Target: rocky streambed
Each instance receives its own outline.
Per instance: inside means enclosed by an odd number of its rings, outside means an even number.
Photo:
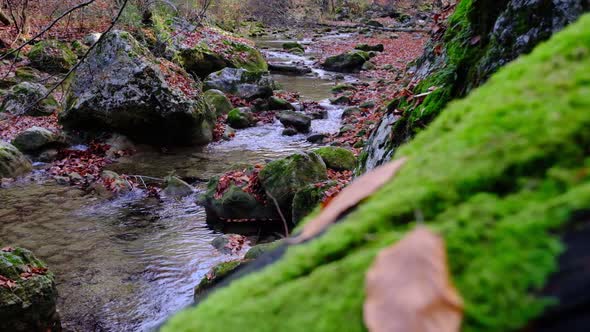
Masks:
[[[192,303],[194,288],[212,267],[222,262],[241,258],[249,246],[244,246],[240,252],[223,253],[213,248],[210,242],[222,234],[207,225],[205,209],[196,200],[203,191],[207,179],[225,172],[235,164],[257,164],[284,157],[313,146],[307,139],[311,134],[335,134],[340,128],[343,107],[330,105],[331,88],[335,85],[334,74],[313,68],[311,74],[300,76],[273,74],[272,78],[281,84],[285,90],[298,92],[302,100],[315,100],[327,110],[327,117],[312,121],[311,133],[285,137],[280,120],[237,131],[232,140],[213,143],[204,147],[160,149],[138,145],[134,154],[120,158],[106,168],[122,174],[140,174],[146,177],[163,178],[172,171],[179,177],[192,180],[197,189],[194,194],[182,199],[152,199],[140,188],[113,199],[104,198],[73,187],[60,185],[45,176],[42,163],[33,165],[37,170],[25,178],[5,184],[0,191],[0,232],[3,245],[28,248],[47,264],[54,274],[59,296],[57,304],[65,330],[124,331],[145,331],[154,329],[173,313]],[[297,63],[314,67],[308,55],[295,55],[277,48],[267,50],[266,55],[271,63],[282,65]],[[261,47],[272,45],[273,41],[258,41]],[[354,80],[354,75],[338,79]]]

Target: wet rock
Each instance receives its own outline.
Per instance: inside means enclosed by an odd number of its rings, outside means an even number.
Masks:
[[[118,134],[114,134],[108,139],[104,142],[111,147],[106,152],[107,157],[114,158],[119,157],[123,153],[131,151],[131,152],[136,149],[136,145],[130,139],[123,135]]]
[[[276,210],[274,206],[259,201],[251,194],[246,192],[240,187],[232,184],[220,197],[216,197],[217,189],[221,178],[215,177],[209,181],[206,193],[201,198],[201,202],[205,207],[207,215],[207,220],[209,223],[230,222],[236,220],[261,221],[272,220],[279,220]]]
[[[284,99],[273,96],[268,99],[268,109],[271,110],[294,110],[295,108],[291,103]]]
[[[382,44],[371,45],[365,44],[360,44],[356,46],[355,45],[355,49],[367,52],[383,52],[384,50],[384,45]]]
[[[106,36],[100,47],[93,50],[86,61],[76,72],[68,99],[68,107],[60,116],[61,122],[69,128],[112,131],[121,133],[140,141],[162,144],[203,144],[211,142],[215,116],[203,99],[200,87],[184,70],[165,60],[156,58],[144,47],[139,44],[129,33],[121,31],[113,31]]]
[[[334,93],[341,93],[347,91],[355,90],[355,88],[353,85],[349,84],[339,84],[337,85],[331,89],[331,92]]]
[[[351,117],[355,117],[361,114],[363,112],[357,107],[352,107],[345,109],[342,115],[342,119],[345,119]]]
[[[285,241],[279,240],[273,242],[260,244],[257,245],[248,250],[248,251],[244,257],[245,260],[253,260],[258,258],[266,253],[272,251],[280,246]]]
[[[229,113],[233,108],[233,107],[229,99],[222,91],[214,89],[210,89],[204,93],[204,97],[210,108],[219,116]]]
[[[259,98],[267,98],[273,95],[273,90],[277,89],[277,85],[272,79],[267,72],[252,72],[242,69],[226,68],[208,76],[204,82],[205,90],[216,89],[226,93],[233,94],[248,100],[253,100]]]
[[[47,116],[58,110],[58,103],[51,95],[38,103],[35,103],[47,95],[49,91],[43,85],[36,83],[24,82],[16,85],[11,88],[6,95],[2,104],[2,110],[11,114],[16,115]]]
[[[207,291],[213,287],[240,267],[244,262],[240,260],[235,260],[233,261],[221,263],[211,269],[200,282],[195,289],[194,294],[194,299],[196,303],[198,301],[206,295]]]
[[[313,151],[320,156],[325,163],[328,168],[333,169],[338,171],[353,170],[356,165],[356,158],[352,152],[352,151],[343,148],[335,147],[322,147]]]
[[[349,52],[327,58],[322,65],[326,69],[331,71],[342,72],[352,72],[359,71],[364,63],[370,58],[367,52],[357,50]]]
[[[328,118],[328,111],[325,109],[316,109],[311,111],[310,112],[309,110],[307,114],[313,119],[317,120],[326,119]]]
[[[283,136],[294,136],[298,134],[299,133],[296,129],[291,127],[288,127],[284,129],[282,133]]]
[[[98,181],[92,184],[92,189],[94,189],[99,196],[107,198],[112,198],[118,195],[122,195],[128,193],[133,190],[132,185],[118,174],[112,171],[105,170],[101,174],[101,181]],[[63,185],[69,184],[74,179],[67,177],[54,177],[57,183]]]
[[[215,238],[211,243],[214,248],[222,254],[229,255],[234,253],[231,246],[232,241],[239,240],[246,242],[248,241],[247,238],[242,235],[236,234],[225,234]]]
[[[232,128],[237,129],[242,129],[250,127],[255,125],[256,121],[252,113],[250,108],[246,107],[236,108],[228,113],[227,122]]]
[[[65,140],[63,136],[55,133],[45,128],[39,127],[32,127],[17,135],[11,143],[20,150],[24,152],[33,152],[51,146],[55,146],[59,145],[64,144]]]
[[[71,51],[67,44],[61,42],[56,40],[46,40],[35,44],[28,54],[28,57],[31,62],[31,66],[40,70],[51,73],[67,73],[77,62],[77,55]]]
[[[300,44],[297,42],[287,42],[282,44],[282,46],[284,50],[291,51],[297,51],[304,52],[304,47]]]
[[[366,24],[367,26],[376,27],[384,27],[383,24],[378,21],[374,20],[369,20]]]
[[[32,170],[32,166],[30,162],[17,148],[10,144],[0,141],[0,178],[12,178],[20,176],[26,174]]]
[[[47,163],[55,161],[58,158],[59,152],[57,149],[50,148],[45,150],[41,152],[37,158],[40,162],[43,162]]]
[[[276,200],[286,216],[291,217],[292,204],[295,194],[306,185],[327,180],[327,168],[320,156],[312,152],[301,152],[282,159],[271,162],[260,172],[259,177],[264,190]]]
[[[168,197],[180,199],[184,197],[192,195],[194,191],[194,189],[191,185],[179,178],[175,176],[169,176],[165,178],[163,193]]]
[[[364,71],[367,71],[372,70],[376,68],[375,64],[374,64],[370,61],[368,61],[363,64],[361,69]]]
[[[35,257],[30,251],[20,248],[10,248],[0,250],[0,276],[10,281],[12,287],[0,287],[0,331],[23,332],[54,332],[61,331],[61,325],[59,315],[56,308],[56,304],[58,296],[53,274],[47,271],[46,265]]]
[[[281,64],[269,64],[269,70],[272,72],[281,74],[292,75],[303,75],[308,74],[312,72],[312,70],[310,67],[297,65]]]
[[[322,144],[323,142],[327,137],[327,135],[325,134],[313,134],[315,135],[310,135],[307,139],[308,142],[316,144]]]
[[[223,136],[222,138],[227,141],[231,140],[236,134],[236,130],[230,127],[231,126],[226,126],[224,131]]]
[[[338,183],[334,181],[327,181],[319,184],[310,184],[300,189],[294,196],[292,210],[292,222],[296,225],[315,210],[319,206],[323,199],[326,192],[331,188],[337,185]]]
[[[286,127],[291,127],[301,133],[309,133],[311,126],[311,118],[302,113],[291,111],[282,111],[277,116],[280,122]]]
[[[24,82],[37,82],[41,81],[42,77],[42,73],[38,70],[31,67],[28,67],[20,67],[15,70],[5,74],[1,75],[0,80],[0,89],[8,89],[17,84]]]
[[[336,105],[346,105],[351,103],[351,97],[349,96],[350,95],[345,94],[332,98],[329,99],[330,103]]]

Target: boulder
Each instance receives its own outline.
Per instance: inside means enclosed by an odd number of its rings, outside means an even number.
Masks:
[[[38,82],[42,80],[42,73],[38,70],[31,67],[18,67],[15,71],[11,71],[0,76],[0,89],[8,89],[20,83],[25,82]]]
[[[312,152],[302,152],[277,160],[270,163],[260,172],[259,177],[261,183],[266,192],[276,200],[286,217],[290,218],[291,214],[293,198],[298,191],[307,185],[327,180],[327,168],[320,156]]]
[[[216,193],[220,178],[216,176],[209,181],[207,190],[202,198],[202,202],[206,210],[208,223],[216,223],[220,221],[247,220],[258,221],[279,220],[275,207],[271,204],[266,204],[258,200],[251,194],[246,192],[240,187],[236,185],[231,185],[223,194],[220,198],[216,198]]]
[[[336,147],[328,146],[330,147],[322,147],[313,151],[320,156],[325,163],[328,168],[333,169],[337,171],[343,171],[347,170],[351,171],[355,169],[356,163],[356,158],[353,153],[349,150],[344,148]]]
[[[330,57],[327,58],[322,64],[323,67],[328,70],[338,72],[352,72],[359,71],[362,67],[365,62],[369,60],[369,56],[367,52],[357,50],[353,51]]]
[[[360,44],[356,46],[355,45],[355,49],[367,52],[383,52],[384,50],[384,45],[382,44],[371,45],[365,44]]]
[[[32,67],[50,73],[67,73],[77,62],[77,55],[71,50],[67,44],[56,40],[45,40],[34,45],[28,55]]]
[[[228,113],[227,122],[232,128],[237,129],[242,129],[250,127],[255,125],[256,121],[249,107],[243,107],[241,108],[236,108]]]
[[[304,48],[302,45],[297,42],[287,42],[282,44],[282,46],[284,50],[290,51],[294,51],[303,53],[305,49]]]
[[[14,86],[9,90],[4,99],[2,105],[2,110],[11,114],[16,115],[47,116],[58,110],[58,102],[51,96],[48,97],[42,100],[48,93],[48,89],[42,85],[37,83],[23,82]],[[40,102],[34,103],[40,100]]]
[[[256,48],[241,42],[228,40],[224,41],[224,51],[212,50],[208,45],[213,45],[202,42],[195,46],[191,47],[190,43],[184,43],[181,38],[177,43],[178,49],[173,60],[183,67],[186,71],[203,79],[210,74],[226,68],[241,68],[249,71],[258,72],[264,72],[268,70],[268,66],[264,57]]]
[[[0,282],[5,283],[0,288],[0,331],[23,332],[54,332],[61,331],[61,325],[59,315],[56,308],[56,304],[58,296],[53,274],[47,271],[46,265],[35,257],[30,251],[20,248],[6,248],[0,250]]]
[[[310,131],[312,119],[305,114],[293,111],[281,111],[277,116],[280,122],[286,127],[291,127],[301,133],[307,133]]]
[[[26,174],[32,170],[32,166],[30,162],[17,148],[10,144],[0,141],[0,178],[11,178]]]
[[[38,151],[44,148],[55,146],[63,144],[65,140],[63,136],[55,133],[45,128],[39,127],[32,127],[17,135],[11,143],[20,150],[24,152],[31,152]]]
[[[294,136],[300,133],[296,130],[297,129],[290,127],[288,127],[284,129],[282,133],[283,136]]]
[[[204,95],[205,100],[208,104],[212,111],[214,111],[217,116],[222,116],[220,115],[228,114],[233,108],[233,107],[229,99],[221,90],[212,89],[205,92]]]
[[[106,36],[98,47],[92,51],[84,65],[77,70],[73,79],[66,110],[59,117],[65,127],[113,131],[127,135],[137,140],[157,144],[203,144],[211,142],[215,116],[202,97],[201,88],[185,71],[168,61],[156,58],[144,47],[139,44],[129,33],[121,31],[113,31]]]
[[[251,100],[259,98],[267,98],[273,95],[273,91],[278,87],[267,72],[252,72],[244,69],[226,68],[208,76],[204,83],[205,90],[216,89],[226,93],[232,94],[244,99]]]
[[[83,40],[83,44],[87,46],[91,46],[95,44],[99,40],[102,35],[101,33],[91,33],[87,35],[86,35]]]

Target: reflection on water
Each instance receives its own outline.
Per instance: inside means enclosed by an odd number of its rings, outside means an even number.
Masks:
[[[237,258],[216,252],[209,243],[218,235],[206,226],[204,209],[195,203],[197,197],[189,197],[181,201],[159,201],[146,198],[139,191],[111,201],[83,193],[80,189],[24,179],[0,191],[0,246],[20,246],[30,249],[49,264],[50,269],[56,274],[59,297],[58,305],[66,331],[150,331],[173,312],[191,303],[194,287],[210,268],[220,262]],[[108,168],[121,173],[157,177],[163,177],[171,172],[196,180],[205,180],[226,171],[234,163],[258,163],[284,156],[311,146],[306,140],[307,134],[288,137],[282,136],[282,127],[279,122],[239,131],[233,141],[214,143],[207,147],[179,148],[166,151],[141,146],[135,155],[122,158]],[[317,133],[332,133],[338,131],[342,109],[330,105],[324,100],[330,96],[331,82],[312,76],[303,77],[275,76],[288,90],[300,92],[302,99],[318,100],[329,109],[329,119],[312,121],[312,132]],[[287,58],[291,61],[311,61],[304,58],[297,60],[278,51],[277,56]]]

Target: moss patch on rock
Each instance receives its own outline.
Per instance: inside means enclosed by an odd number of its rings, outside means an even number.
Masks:
[[[77,55],[71,50],[67,44],[56,40],[46,40],[35,44],[28,54],[32,66],[40,70],[51,73],[66,73],[77,63]]]
[[[225,331],[229,330],[286,331],[316,330],[329,331],[365,331],[362,312],[365,274],[377,253],[398,240],[416,224],[416,212],[420,211],[426,224],[445,238],[453,279],[465,302],[465,316],[462,331],[511,331],[521,329],[555,302],[534,295],[557,268],[557,257],[564,249],[559,236],[578,211],[587,209],[590,203],[590,112],[590,30],[590,16],[584,16],[581,21],[562,32],[527,56],[499,71],[486,85],[472,92],[468,98],[451,104],[431,126],[398,152],[409,160],[395,179],[319,237],[303,244],[289,247],[282,259],[260,271],[238,280],[213,294],[198,306],[178,314],[163,327],[162,331]]]
[[[356,164],[356,158],[353,153],[353,152],[345,148],[328,146],[329,147],[324,147],[314,150],[323,160],[327,167],[338,171],[353,170]]]

